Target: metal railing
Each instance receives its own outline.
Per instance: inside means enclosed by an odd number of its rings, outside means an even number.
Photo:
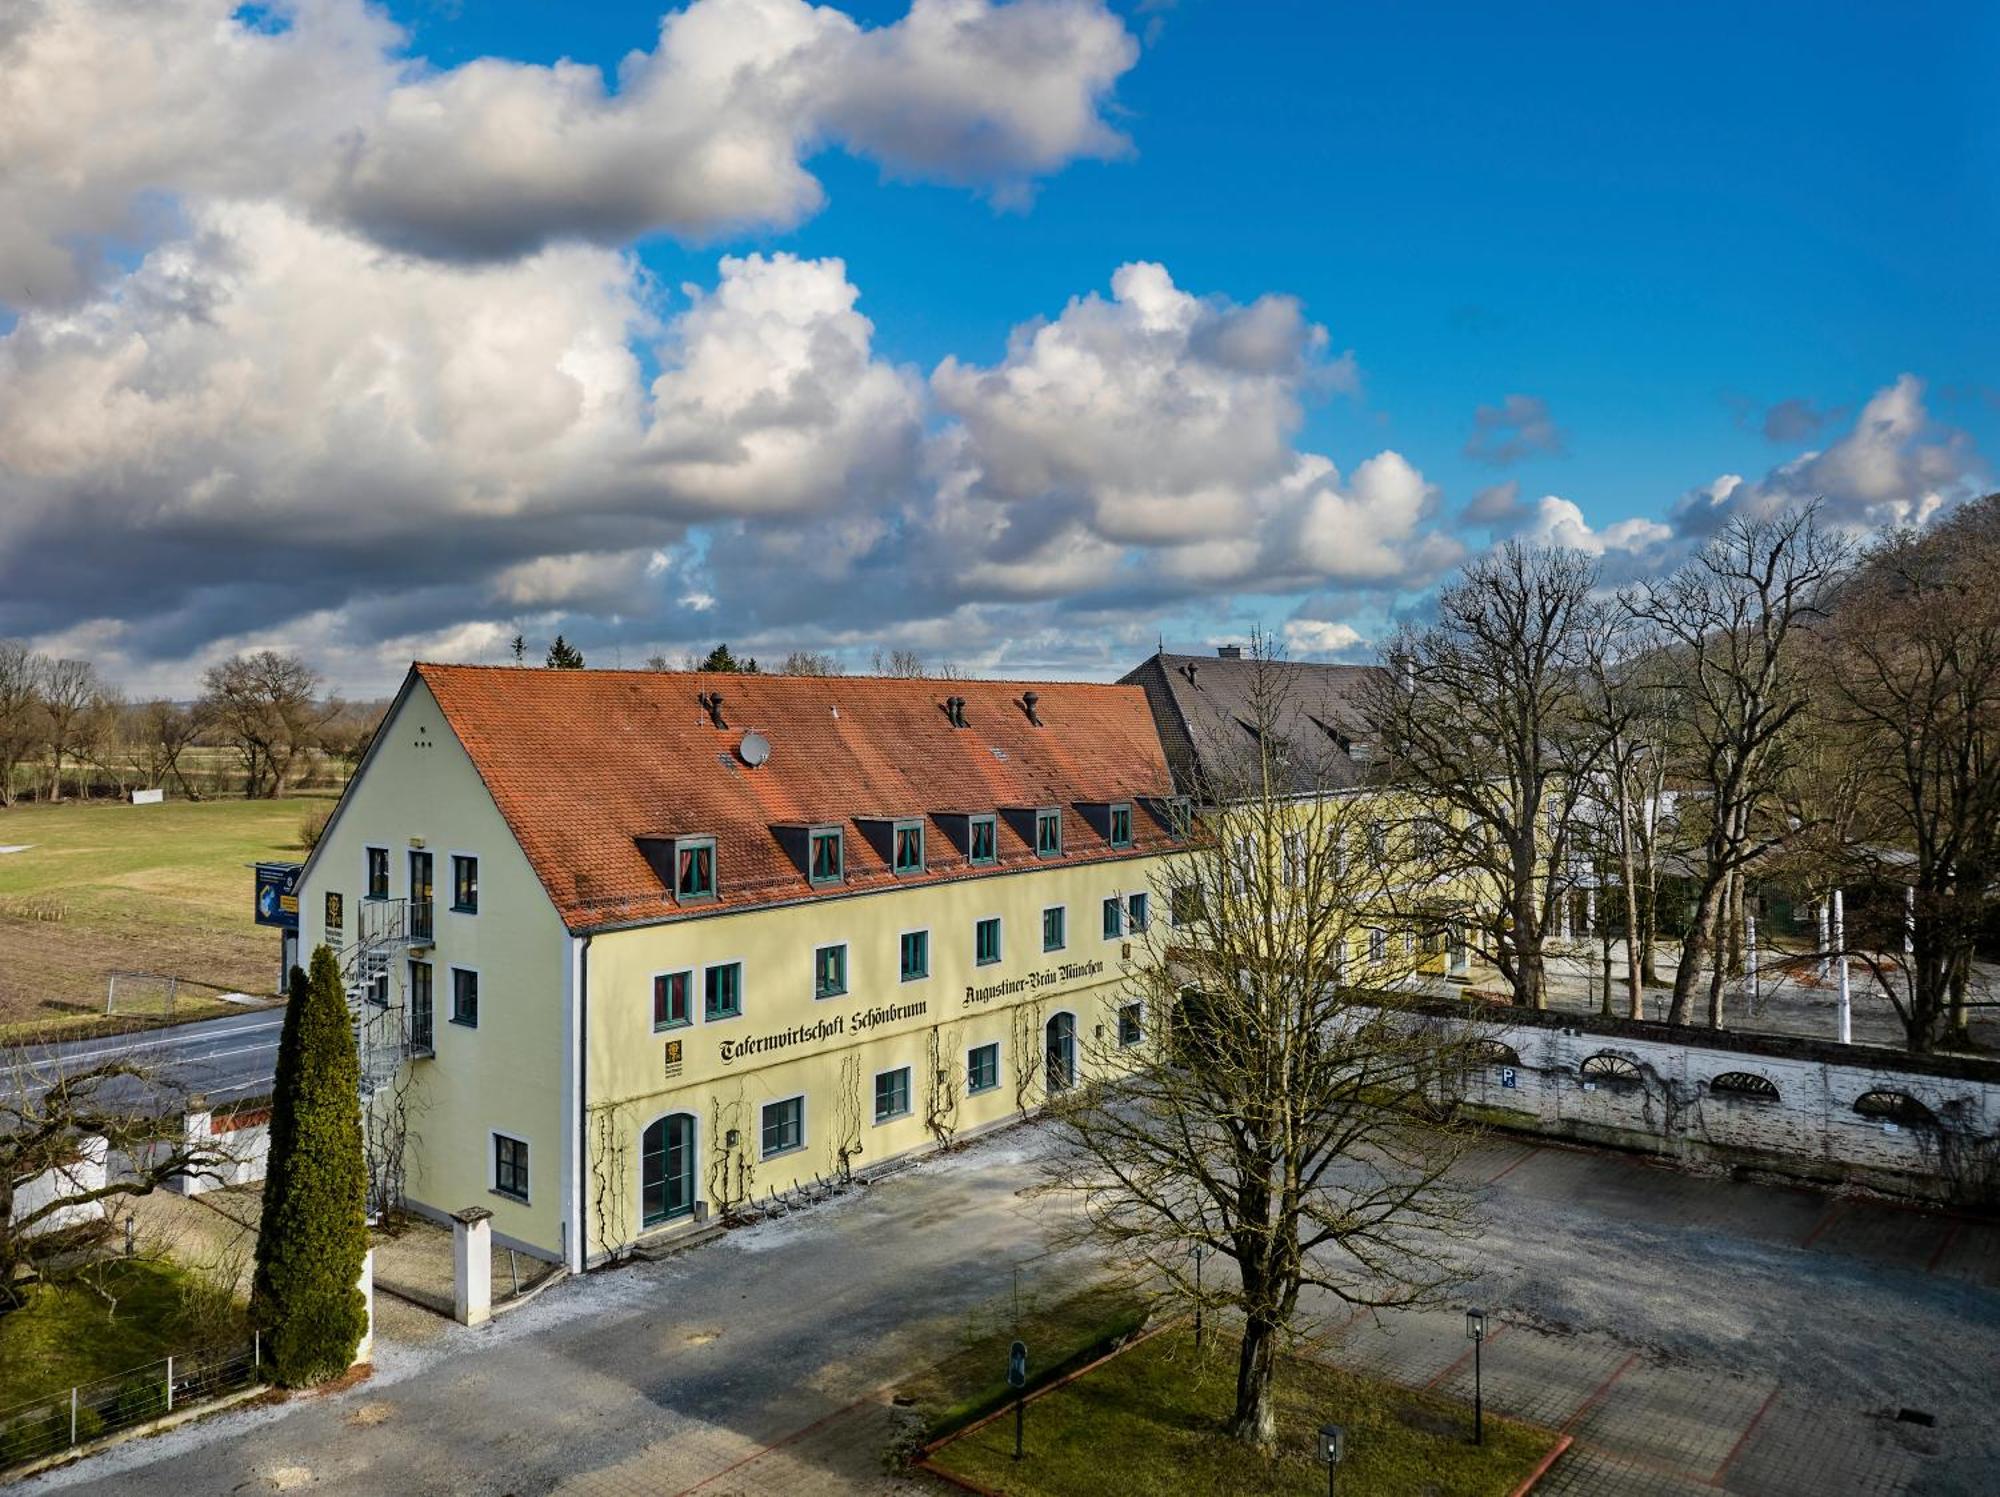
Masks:
[[[57,1455],[79,1446],[262,1383],[261,1339],[254,1335],[249,1340],[215,1349],[165,1358],[0,1411],[0,1470]]]

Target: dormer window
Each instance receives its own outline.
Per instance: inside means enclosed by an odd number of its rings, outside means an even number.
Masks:
[[[675,889],[676,899],[682,902],[695,902],[716,898],[715,842],[713,838],[681,838],[674,842]]]
[[[968,826],[968,861],[975,865],[990,865],[997,861],[997,817],[992,814],[970,816]]]
[[[837,884],[842,881],[844,869],[843,833],[839,828],[820,828],[811,831],[809,841],[809,881],[815,885]]]
[[[893,870],[897,875],[922,873],[925,867],[924,828],[922,821],[903,821],[895,823],[893,831]]]
[[[1060,857],[1063,853],[1061,810],[1057,808],[1037,809],[1035,816],[1035,844],[1037,856],[1044,858]]]
[[[1114,804],[1109,809],[1109,841],[1111,846],[1120,848],[1129,847],[1132,843],[1132,812],[1130,804]]]

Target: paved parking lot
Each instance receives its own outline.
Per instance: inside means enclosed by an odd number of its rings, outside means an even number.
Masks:
[[[1087,1258],[1046,1252],[1040,1208],[1022,1199],[1044,1138],[1021,1128],[808,1213],[738,1232],[680,1258],[567,1282],[513,1316],[472,1332],[431,1321],[413,1336],[387,1325],[377,1378],[347,1394],[234,1416],[122,1449],[38,1485],[117,1494],[227,1492],[678,1494],[912,1493],[917,1487],[881,1473],[899,1373],[952,1351],[968,1318],[1003,1304],[1019,1264],[1026,1294],[1058,1297],[1095,1271]],[[1497,1325],[1482,1359],[1488,1405],[1568,1430],[1577,1441],[1543,1490],[1566,1494],[1917,1494],[1962,1497],[2000,1492],[2000,1437],[1990,1405],[2000,1382],[2000,1232],[1994,1226],[1797,1190],[1690,1176],[1628,1158],[1499,1139],[1481,1148],[1467,1168],[1490,1185],[1487,1220],[1468,1262],[1467,1301],[1483,1303]],[[1347,1323],[1331,1353],[1403,1380],[1470,1394],[1471,1364],[1457,1308]],[[1932,1415],[1931,1428],[1896,1420],[1904,1406]]]

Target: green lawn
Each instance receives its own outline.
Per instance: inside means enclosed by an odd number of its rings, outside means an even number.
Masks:
[[[1214,1337],[1198,1355],[1190,1332],[1179,1327],[1142,1341],[1100,1367],[1026,1404],[1024,1459],[1012,1460],[1014,1420],[1007,1414],[941,1447],[931,1463],[1009,1497],[1092,1497],[1104,1493],[1201,1493],[1208,1497],[1292,1493],[1313,1497],[1327,1490],[1327,1469],[1316,1458],[1316,1431],[1329,1421],[1346,1427],[1346,1457],[1338,1473],[1340,1497],[1507,1497],[1559,1440],[1555,1432],[1487,1416],[1483,1447],[1470,1443],[1471,1410],[1437,1394],[1411,1390],[1297,1357],[1282,1363],[1277,1387],[1279,1442],[1275,1458],[1267,1461],[1228,1439],[1221,1429],[1234,1400],[1235,1347],[1227,1337]]]
[[[159,1261],[119,1260],[94,1271],[116,1304],[80,1285],[34,1290],[26,1307],[0,1314],[0,1412],[174,1355],[186,1353],[219,1333],[247,1337],[247,1325],[238,1314],[223,1313],[218,1324],[212,1298],[184,1271]]]
[[[324,801],[290,800],[178,802],[142,807],[106,802],[26,805],[0,810],[0,846],[26,845],[27,850],[0,854],[0,1031],[103,1010],[107,974],[115,969],[162,972],[251,993],[269,992],[276,980],[278,933],[253,924],[251,863],[260,860],[303,861],[299,827],[307,809]]]

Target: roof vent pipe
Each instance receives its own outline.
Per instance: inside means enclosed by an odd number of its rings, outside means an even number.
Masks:
[[[1023,694],[1021,701],[1030,723],[1038,727],[1044,726],[1038,714],[1037,705],[1039,701],[1039,693],[1032,691],[1028,691]]]
[[[1197,685],[1197,679],[1198,667],[1196,662],[1189,661],[1182,664],[1179,668],[1180,672],[1192,687]]]
[[[719,729],[728,727],[722,712],[723,694],[718,691],[698,693],[698,702],[708,714],[713,726]]]
[[[948,722],[955,728],[962,729],[968,726],[965,716],[966,698],[957,695],[946,698],[944,706]]]

